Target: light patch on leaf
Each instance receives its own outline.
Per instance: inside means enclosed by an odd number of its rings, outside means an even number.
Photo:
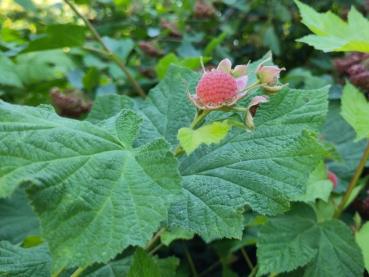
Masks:
[[[342,99],[341,97],[342,103],[341,114],[346,121],[353,127],[356,132],[357,136],[356,135],[356,140],[364,139],[365,138],[369,138],[369,103],[361,92],[355,87],[352,84],[348,83],[344,87]]]
[[[201,144],[205,144],[209,145],[218,143],[225,138],[229,131],[231,127],[225,122],[215,122],[208,125],[202,127],[198,129],[194,130],[190,128],[181,128],[178,132],[178,139],[180,144],[188,155],[198,148]]]

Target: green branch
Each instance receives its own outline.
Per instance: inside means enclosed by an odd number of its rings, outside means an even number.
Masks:
[[[340,217],[340,216],[344,209],[348,200],[350,199],[350,196],[360,177],[364,169],[367,159],[368,161],[369,155],[369,141],[365,149],[358,165],[352,178],[344,195],[336,209],[334,216],[336,218]]]
[[[109,57],[110,59],[111,60],[117,64],[119,68],[123,71],[126,76],[128,80],[132,85],[137,94],[144,98],[146,95],[142,88],[129,72],[124,62],[115,54],[109,48],[105,43],[97,31],[91,23],[85,16],[80,13],[73,3],[68,0],[64,0],[64,1],[73,11],[78,17],[82,19],[96,40],[102,47],[104,51],[100,51],[100,53],[104,53],[105,52],[105,56]]]

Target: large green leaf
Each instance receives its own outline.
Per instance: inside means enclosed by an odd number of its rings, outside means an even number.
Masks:
[[[176,161],[163,140],[157,140],[138,148],[132,148],[131,143],[137,134],[140,118],[130,110],[123,110],[112,118],[101,121],[98,125],[59,117],[49,107],[31,107],[12,105],[0,101],[0,196],[8,196],[21,184],[28,185],[28,192],[36,212],[40,218],[44,236],[48,242],[54,263],[54,271],[64,267],[85,266],[95,262],[106,262],[129,245],[145,245],[157,228],[162,220],[166,219],[169,204],[180,190],[180,179]]]
[[[369,138],[369,122],[368,124],[369,116],[369,103],[365,97],[363,93],[362,93],[355,87],[349,83],[347,83],[344,88],[342,98],[342,109],[341,113],[343,118],[353,127],[356,132],[357,136],[357,140],[365,138]]]
[[[293,207],[291,211],[286,214],[271,219],[261,228],[259,238],[257,244],[257,253],[259,264],[259,276],[270,272],[279,273],[287,271],[291,271],[299,267],[307,265],[304,276],[308,277],[317,276],[335,277],[356,276],[361,276],[363,273],[363,258],[360,250],[355,241],[350,229],[344,224],[337,220],[332,220],[321,223],[317,222],[315,214],[312,208],[306,205],[300,204]]]
[[[328,87],[323,89],[307,91],[286,89],[271,97],[270,102],[262,105],[259,109],[255,119],[256,129],[253,133],[242,130],[233,130],[219,145],[208,147],[200,147],[188,157],[182,158],[180,169],[183,176],[183,198],[172,206],[169,216],[169,228],[180,228],[200,234],[206,240],[224,237],[235,237],[240,238],[243,227],[242,220],[242,209],[246,205],[263,214],[275,214],[288,210],[290,198],[304,192],[308,175],[326,153],[309,132],[303,132],[304,129],[317,130],[323,122],[327,108],[327,97]],[[145,116],[143,141],[162,135],[175,147],[178,143],[175,138],[180,127],[189,126],[195,112],[191,104],[186,98],[186,87],[182,82],[182,78],[196,84],[199,75],[181,67],[172,66],[167,75],[159,85],[150,92],[149,100],[141,107]]]
[[[13,243],[19,243],[23,241],[26,236],[31,235],[35,235],[39,234],[39,222],[37,218],[31,208],[29,204],[25,194],[23,190],[18,190],[13,194],[11,198],[7,199],[0,199],[0,241],[5,240],[9,241]]]
[[[348,15],[348,21],[346,22],[331,12],[319,13],[309,6],[297,0],[295,1],[299,8],[302,18],[302,22],[316,35],[308,35],[298,40],[298,41],[306,43],[316,48],[325,52],[338,51],[352,51],[369,52],[369,21],[353,7],[351,9]]]
[[[189,229],[199,234],[206,240],[210,240],[226,236],[240,238],[243,227],[241,213],[244,205],[248,205],[257,212],[264,214],[275,214],[285,211],[289,206],[289,200],[305,191],[307,178],[325,152],[312,136],[307,132],[300,133],[305,128],[315,129],[322,123],[326,109],[327,90],[304,91],[292,90],[287,89],[272,97],[269,103],[261,106],[255,119],[257,129],[251,133],[240,130],[233,130],[221,144],[211,147],[201,147],[188,157],[182,159],[180,169],[183,177],[183,183],[185,198],[173,205],[170,213],[169,222],[171,227],[176,226]]]
[[[5,277],[9,276],[14,277],[50,277],[51,262],[47,247],[45,245],[39,246],[32,248],[22,248],[22,247],[13,245],[6,241],[0,241],[0,275]]]

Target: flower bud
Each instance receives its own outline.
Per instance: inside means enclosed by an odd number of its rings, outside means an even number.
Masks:
[[[269,86],[273,86],[277,84],[280,76],[280,72],[286,69],[284,68],[280,68],[277,66],[268,66],[260,65],[257,69],[256,73],[258,80],[259,78],[260,83],[265,84]]]
[[[269,100],[267,96],[255,96],[251,101],[247,108],[246,116],[245,119],[245,123],[247,127],[251,129],[255,128],[253,118],[255,115],[257,107],[262,103],[267,103]]]

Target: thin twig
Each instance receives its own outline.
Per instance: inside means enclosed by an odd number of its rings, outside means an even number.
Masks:
[[[339,218],[341,214],[344,209],[346,204],[349,199],[351,194],[359,179],[364,169],[367,159],[368,161],[369,155],[369,141],[363,153],[359,163],[351,180],[345,193],[338,206],[334,214],[334,218]]]
[[[251,261],[251,260],[248,255],[244,248],[242,248],[244,247],[240,248],[240,250],[249,268],[251,272],[253,271],[254,267]]]
[[[122,60],[110,50],[108,46],[105,43],[97,31],[88,19],[83,15],[82,15],[72,2],[68,0],[64,0],[64,1],[73,11],[77,16],[83,20],[85,24],[91,32],[94,37],[100,45],[101,45],[108,55],[109,58],[119,66],[126,76],[129,82],[130,82],[137,93],[139,95],[144,98],[146,95],[142,88],[129,72],[126,66]]]
[[[150,250],[155,243],[160,237],[161,235],[165,230],[165,228],[161,228],[152,238],[149,242],[145,248],[146,250]]]
[[[150,251],[149,254],[152,255],[156,252],[162,247],[165,246],[161,243],[160,243]]]
[[[198,277],[204,276],[209,273],[221,264],[221,262],[219,259],[218,261],[214,263],[207,268],[203,271],[199,273]]]
[[[191,271],[193,276],[196,277],[198,276],[198,274],[195,266],[189,251],[186,245],[183,242],[183,245],[186,257],[188,262],[190,266]]]

